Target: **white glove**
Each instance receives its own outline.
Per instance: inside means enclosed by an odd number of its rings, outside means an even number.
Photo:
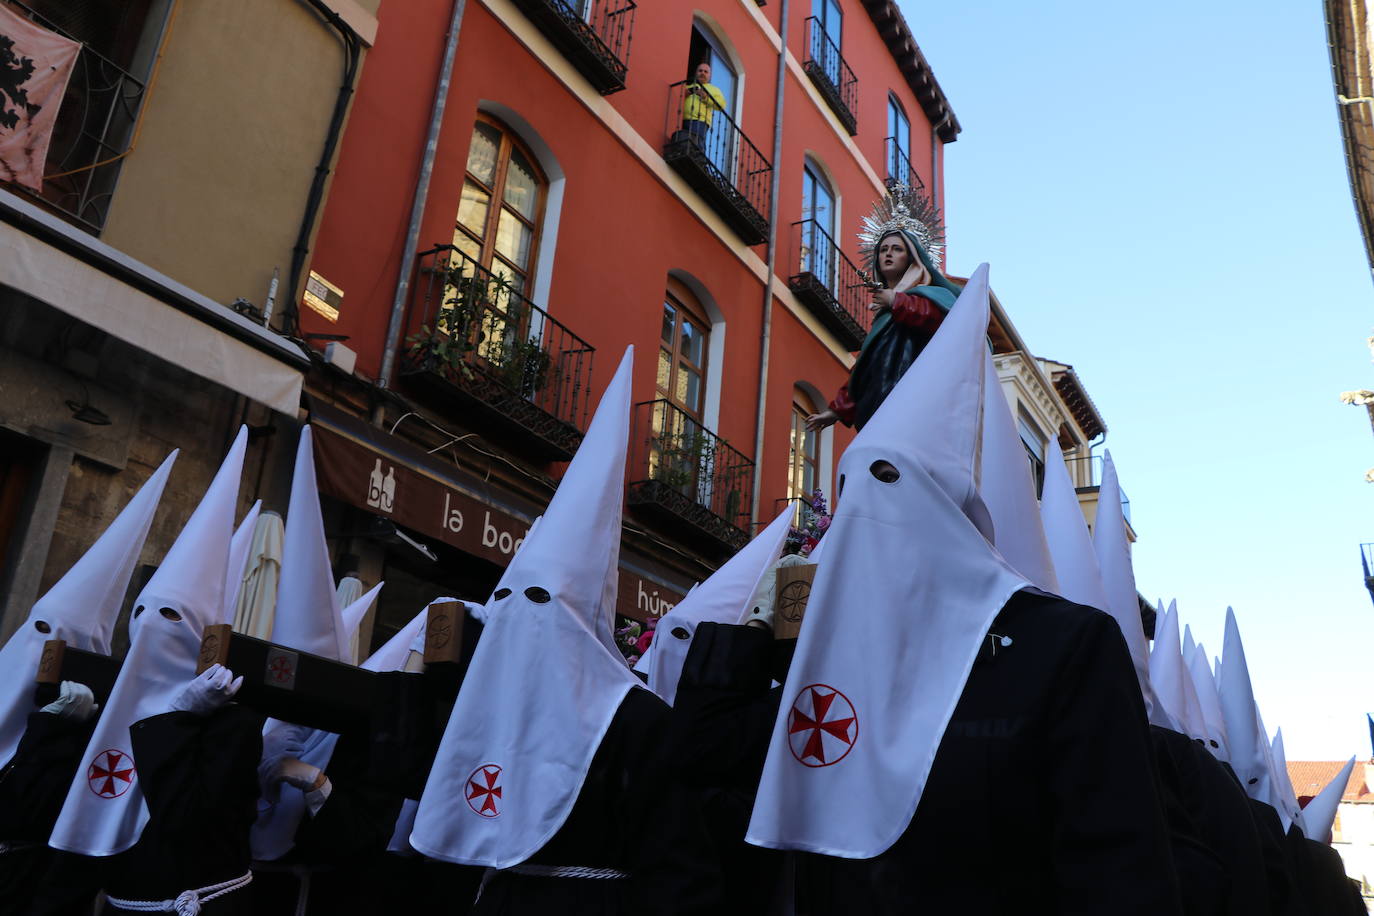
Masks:
[[[284,757],[279,759],[269,776],[269,782],[274,785],[284,783],[306,792],[320,788],[324,781],[322,769],[292,757]]]
[[[786,554],[779,558],[765,575],[752,597],[749,612],[745,619],[745,624],[766,629],[771,632],[773,628],[776,599],[776,571],[779,569],[811,564],[809,560],[797,554]]]
[[[209,667],[201,674],[189,682],[177,697],[168,705],[171,711],[183,711],[202,716],[207,716],[227,704],[242,686],[243,677],[234,678],[233,671],[217,663]]]
[[[90,688],[79,682],[63,680],[60,685],[59,698],[41,708],[41,712],[58,715],[59,717],[77,722],[85,722],[92,718],[99,708],[99,704],[95,702],[94,695]]]

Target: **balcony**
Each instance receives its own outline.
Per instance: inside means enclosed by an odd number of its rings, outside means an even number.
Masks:
[[[889,188],[900,185],[924,191],[925,186],[917,171],[913,168],[907,155],[901,148],[896,138],[889,137],[884,140],[885,146],[886,176],[885,181]]]
[[[846,350],[853,351],[859,349],[871,324],[871,315],[867,307],[867,287],[859,271],[843,253],[826,231],[813,219],[792,224],[794,262],[797,272],[789,277],[788,284],[797,299],[835,335]]]
[[[635,404],[631,467],[628,503],[641,513],[671,527],[676,536],[710,553],[726,556],[748,543],[754,463],[676,406],[663,399]]]
[[[680,82],[670,86],[665,133],[664,160],[682,176],[731,227],[747,245],[761,244],[768,239],[769,223],[765,214],[769,209],[772,166],[727,113],[700,97],[687,91],[688,83]],[[684,108],[688,114],[703,112],[710,119],[684,119]]]
[[[1103,458],[1099,454],[1065,459],[1071,480],[1080,496],[1089,495],[1095,504],[1100,485]],[[1119,489],[1123,516],[1132,533],[1131,540],[1135,540],[1129,499],[1124,489]]]
[[[97,235],[103,227],[124,156],[129,152],[130,143],[146,91],[145,83],[93,49],[89,43],[83,42],[52,130],[41,194],[15,184],[6,188],[45,203],[83,229]],[[21,3],[10,3],[9,8],[51,31],[80,42],[49,19]]]
[[[803,68],[847,131],[852,136],[857,135],[857,80],[852,70],[843,59],[840,50],[827,34],[817,17],[807,17],[806,22],[808,39]]]
[[[445,245],[420,253],[415,293],[405,324],[410,333],[405,342],[401,372],[411,387],[427,390],[485,421],[485,426],[537,458],[552,461],[569,461],[580,443],[587,416],[594,348],[509,286],[505,279],[484,269],[454,247]]]
[[[517,6],[603,96],[625,89],[636,5],[634,0],[515,0]]]

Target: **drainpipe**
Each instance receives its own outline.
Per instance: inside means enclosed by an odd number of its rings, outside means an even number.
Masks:
[[[766,271],[763,293],[759,375],[754,453],[756,466],[753,478],[751,516],[751,526],[757,527],[759,520],[762,479],[762,459],[765,435],[766,404],[773,302],[772,284],[776,267],[779,200],[783,129],[784,99],[789,11],[790,0],[782,0],[780,7],[780,47],[777,68],[772,158],[773,170],[771,178],[769,217],[769,231],[766,255]]]
[[[433,170],[446,102],[451,83],[453,67],[466,1],[454,0],[451,17],[417,181],[404,246],[399,265],[399,273],[385,339],[383,357],[377,386],[384,389],[390,387],[394,373],[396,356],[419,238],[423,214]]]
[[[339,35],[344,45],[345,55],[343,78],[335,103],[323,150],[308,194],[306,207],[291,256],[288,293],[291,298],[290,304],[283,309],[287,334],[298,334],[298,299],[302,272],[309,253],[309,243],[323,199],[330,168],[342,131],[362,55],[362,39],[337,13],[320,0],[302,0],[327,22]]]

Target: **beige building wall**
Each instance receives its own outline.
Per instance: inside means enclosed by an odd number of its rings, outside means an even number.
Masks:
[[[101,239],[216,301],[227,304],[240,296],[262,306],[274,267],[282,269],[278,304],[291,295],[284,287],[295,241],[343,76],[344,52],[338,33],[300,0],[233,0],[229,2],[177,2],[155,84],[144,106],[137,146],[124,161]],[[349,18],[365,26],[381,0],[347,0]]]

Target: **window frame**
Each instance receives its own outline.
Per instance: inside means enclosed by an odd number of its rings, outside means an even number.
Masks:
[[[515,275],[523,276],[523,283],[514,291],[529,299],[534,287],[551,182],[537,156],[512,128],[497,118],[480,110],[474,119],[467,160],[464,167],[463,187],[470,182],[488,195],[487,214],[480,238],[455,215],[454,220],[455,246],[460,235],[478,244],[478,255],[474,259],[481,268],[495,275],[497,260]],[[533,221],[505,201],[506,182],[513,151],[518,151],[533,170],[537,191]],[[531,232],[530,247],[524,268],[520,267],[496,250],[496,246],[501,214],[507,211]],[[479,131],[478,124],[484,124],[496,130],[500,135],[492,181],[490,187],[471,171],[472,139]]]
[[[809,506],[812,493],[820,487],[821,465],[821,436],[819,431],[807,431],[806,418],[819,411],[810,396],[802,389],[794,389],[793,393],[789,439],[788,480],[788,500],[802,498]],[[806,475],[810,471],[810,486],[806,486]],[[799,453],[797,446],[799,437],[802,446]]]
[[[887,136],[894,141],[895,146],[905,159],[909,169],[915,169],[911,164],[911,121],[900,101],[894,93],[889,92],[888,101]],[[890,151],[885,150],[887,180],[902,182],[902,177],[892,173],[897,162]],[[906,178],[907,185],[911,184],[909,174]],[[899,131],[898,126],[905,128]]]
[[[671,283],[664,290],[662,306],[675,308],[675,313],[672,347],[665,346],[661,328],[658,343],[659,361],[664,351],[668,352],[671,360],[666,389],[659,384],[656,370],[655,387],[657,396],[668,402],[706,428],[704,419],[707,400],[707,389],[710,354],[711,324],[705,312],[684,289],[674,289],[678,284]],[[698,407],[694,410],[675,397],[676,381],[683,362],[700,377]],[[691,322],[700,336],[701,362],[697,364],[686,358],[681,351],[683,321]]]

